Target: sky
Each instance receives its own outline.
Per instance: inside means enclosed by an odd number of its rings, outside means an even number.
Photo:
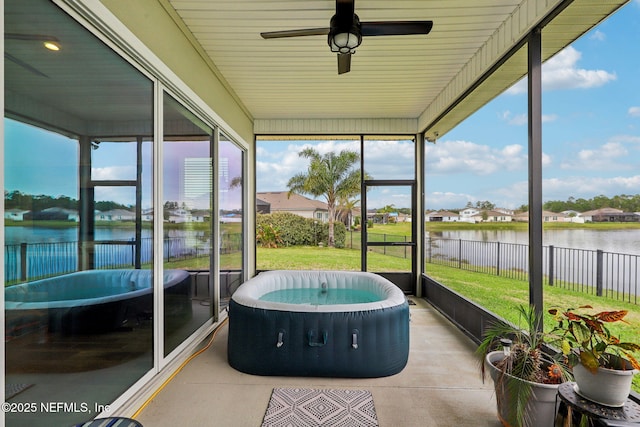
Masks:
[[[640,0],[635,0],[543,64],[543,130],[543,200],[566,200],[570,197],[588,199],[601,194],[608,196],[640,193]],[[426,147],[426,167],[425,196],[427,209],[460,209],[470,202],[489,201],[500,207],[514,209],[528,203],[527,120],[526,80],[522,80],[496,98],[445,135]],[[257,191],[283,191],[290,176],[307,168],[296,153],[310,142],[259,143],[257,155]],[[403,167],[401,163],[409,153],[405,143],[371,153],[370,162],[383,162],[385,169],[373,174],[365,162],[365,170],[377,179],[386,178],[378,175],[385,170],[390,178]],[[358,145],[327,141],[313,146],[321,153],[346,148],[358,151]],[[390,204],[403,208],[402,198],[380,198],[368,196],[367,207],[380,207]]]
[[[17,190],[25,194],[37,195],[62,196],[78,199],[78,142],[70,138],[5,118],[5,140],[21,143],[5,143],[5,189],[10,192]],[[196,199],[190,199],[184,195],[185,158],[209,158],[209,141],[165,142],[163,146],[165,160],[163,170],[163,181],[164,201],[185,202],[189,208],[208,209],[208,194],[202,194]],[[92,153],[92,180],[136,180],[136,142],[118,143],[102,142]],[[221,140],[219,151],[220,158],[225,159],[224,166],[216,167],[220,175],[220,208],[229,210],[242,208],[241,188],[230,186],[233,179],[242,175],[242,151],[229,141]],[[114,187],[96,186],[95,191],[95,201],[112,201],[125,205],[135,206],[135,187]],[[153,207],[152,188],[151,143],[146,141],[143,145],[142,186],[142,209]],[[198,180],[205,180],[210,177],[201,175]]]
[[[561,200],[640,193],[640,0],[634,0],[543,65],[543,200]],[[526,81],[521,81],[496,98],[448,133],[440,136],[435,144],[427,144],[425,195],[427,209],[460,209],[470,202],[489,201],[500,207],[514,209],[527,203],[527,106]],[[20,144],[5,144],[5,186],[8,191],[18,190],[25,193],[77,197],[77,143],[62,136],[5,119],[5,139],[24,141]],[[298,152],[308,145],[322,153],[347,149],[359,151],[359,141],[286,142],[257,144],[256,191],[286,191],[289,178],[297,173],[306,171],[308,161],[299,157]],[[376,179],[406,179],[412,177],[412,159],[414,147],[410,141],[371,141],[365,148],[365,171]],[[101,147],[96,151],[93,176],[102,179],[131,179],[135,176],[131,143],[109,149]],[[408,188],[395,191],[380,187],[367,194],[367,205],[371,208],[387,206],[409,207],[410,201]],[[133,204],[132,190],[111,189],[97,195],[96,200],[114,200],[124,204]],[[179,179],[166,181],[167,201],[179,196]],[[241,172],[229,170],[230,178]],[[146,174],[143,181],[151,183]],[[145,207],[152,202],[144,200]]]

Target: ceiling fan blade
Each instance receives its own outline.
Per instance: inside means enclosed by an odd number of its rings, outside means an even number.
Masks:
[[[4,54],[4,58],[16,64],[33,73],[42,77],[49,78],[49,76],[32,66],[21,60],[6,52]]]
[[[328,35],[330,28],[315,28],[313,29],[307,29],[289,30],[268,32],[264,32],[260,33],[264,39],[279,38],[294,37],[307,36],[324,35]]]
[[[8,33],[4,33],[4,38],[7,40],[12,40],[35,41],[50,41],[59,42],[60,40],[54,36],[45,35],[39,34],[30,34]]]
[[[350,71],[351,61],[351,54],[337,54],[338,62],[338,74],[342,74],[347,73]]]
[[[361,22],[361,28],[362,36],[375,36],[398,35],[427,34],[430,32],[433,26],[433,21],[382,21],[378,22]]]

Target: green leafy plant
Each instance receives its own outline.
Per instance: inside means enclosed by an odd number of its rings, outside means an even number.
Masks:
[[[575,308],[560,309],[556,308],[549,309],[549,313],[554,316],[557,325],[551,332],[554,336],[554,341],[559,342],[563,353],[568,358],[570,366],[574,366],[580,363],[591,372],[595,373],[599,367],[614,369],[621,369],[620,358],[626,359],[635,369],[640,370],[640,365],[631,352],[640,351],[640,345],[629,342],[622,342],[619,338],[612,334],[607,325],[616,322],[625,322],[624,317],[628,314],[627,310],[592,312],[586,311],[594,309],[589,304]]]
[[[262,247],[267,248],[276,248],[283,243],[282,239],[280,236],[280,232],[278,228],[273,226],[270,224],[266,224],[264,225],[259,225],[256,232],[257,236],[257,241]]]
[[[277,247],[286,246],[316,245],[323,243],[326,247],[328,240],[328,224],[316,221],[288,212],[275,212],[271,214],[261,214],[257,215],[256,222],[257,228],[270,226],[278,230],[282,241]],[[342,248],[345,246],[346,233],[346,228],[344,224],[337,222],[334,225],[334,231],[335,247]]]
[[[502,359],[493,365],[499,370],[498,378],[494,378],[496,389],[506,390],[504,394],[509,396],[509,412],[513,413],[519,425],[527,425],[527,406],[532,395],[532,383],[551,384],[559,384],[572,378],[563,356],[546,352],[544,346],[549,337],[542,330],[542,320],[535,311],[534,307],[520,305],[517,310],[523,327],[504,322],[497,322],[491,325],[485,332],[481,343],[476,352],[480,359],[482,376],[486,377],[486,359],[488,354],[503,347],[507,344],[509,348]],[[500,401],[502,393],[496,393],[499,407],[508,404]]]

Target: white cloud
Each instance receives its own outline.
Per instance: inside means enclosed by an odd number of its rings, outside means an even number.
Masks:
[[[515,116],[508,121],[508,124],[517,126],[526,125],[528,122],[528,118],[527,114],[520,114]]]
[[[562,169],[569,170],[573,169],[587,171],[599,171],[624,170],[630,169],[632,165],[623,163],[628,159],[629,151],[620,141],[609,141],[597,148],[593,149],[585,149],[581,150],[574,156],[571,159],[563,161],[560,166]]]
[[[576,67],[581,57],[581,53],[570,45],[543,64],[542,73],[542,84],[543,90],[569,89],[586,89],[601,86],[617,78],[616,74],[608,72],[604,70],[589,70]],[[527,93],[527,79],[524,78],[505,92],[511,94]]]
[[[387,179],[412,178],[413,168],[408,165],[413,165],[415,156],[415,144],[406,142],[389,140],[390,141],[365,141],[365,152],[364,165],[365,171],[375,179]]]
[[[527,155],[522,145],[515,144],[506,146],[502,149],[492,148],[486,145],[481,145],[466,141],[443,141],[433,145],[428,145],[426,149],[426,160],[428,173],[441,174],[468,173],[476,175],[488,175],[498,171],[507,170],[511,171],[526,168],[527,160]]]
[[[134,166],[111,166],[109,167],[96,167],[92,168],[91,173],[92,179],[97,180],[112,180],[135,179],[136,174],[136,170]]]
[[[305,148],[313,148],[322,155],[331,152],[338,153],[345,150],[360,152],[360,140],[343,141],[302,142],[280,142],[268,141],[257,144],[256,168],[258,192],[265,191],[285,191],[290,178],[299,172],[305,172],[309,163],[308,159],[302,158],[297,154]],[[400,179],[412,177],[413,169],[406,166],[413,165],[415,153],[415,147],[412,142],[400,141],[373,141],[365,141],[366,156],[364,160],[366,172],[376,179]]]
[[[505,110],[505,111],[498,113],[498,118],[501,120],[505,121],[509,121],[512,116],[512,114],[509,110]]]
[[[599,30],[595,30],[593,34],[590,37],[590,39],[599,41],[603,41],[607,38],[606,37],[605,33]]]
[[[430,192],[425,197],[426,209],[455,209],[464,207],[469,202],[475,202],[476,200],[474,197],[468,194],[451,192]]]
[[[520,126],[527,125],[528,121],[528,117],[527,114],[521,114],[513,115],[508,109],[498,114],[498,118],[506,122],[510,125],[516,126]],[[553,122],[559,117],[555,114],[542,114],[542,123]]]
[[[640,144],[640,136],[626,135],[614,135],[609,140],[609,142],[630,143],[633,144]]]
[[[640,107],[636,106],[633,106],[628,109],[628,115],[632,117],[640,117]]]

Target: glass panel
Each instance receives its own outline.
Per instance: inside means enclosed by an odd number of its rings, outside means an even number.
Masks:
[[[412,220],[411,215],[412,199],[411,186],[397,186],[367,186],[367,242],[412,242]]]
[[[543,150],[546,162],[543,171],[543,278],[544,288],[545,310],[552,307],[574,307],[591,304],[595,309],[583,312],[594,313],[604,310],[629,310],[628,324],[618,322],[609,326],[615,335],[625,341],[638,336],[638,322],[629,320],[640,313],[640,230],[638,226],[640,207],[639,175],[640,107],[637,97],[628,94],[638,94],[639,84],[637,76],[640,45],[626,42],[639,34],[629,26],[637,23],[640,13],[639,2],[630,2],[542,65]],[[557,35],[552,28],[544,27],[542,34],[542,47],[553,43]],[[640,391],[640,384],[634,378],[634,391]],[[565,75],[573,78],[564,80]]]
[[[290,269],[333,269],[360,270],[360,140],[352,138],[315,138],[307,140],[277,139],[258,139],[256,144],[257,228],[257,270]],[[328,181],[319,180],[318,170],[327,171],[324,167],[330,164],[334,167],[342,163],[337,179]],[[329,242],[329,227],[330,217],[334,224],[334,243]],[[314,159],[322,160],[323,167],[319,169],[309,167]],[[350,189],[340,194],[335,191],[340,187]]]
[[[389,272],[403,272],[408,273],[412,272],[412,255],[413,247],[409,246],[368,246],[367,257],[367,271],[380,273]]]
[[[371,179],[379,180],[398,179],[415,179],[415,143],[413,137],[366,136],[364,142],[363,154],[364,164],[364,168]]]
[[[97,141],[92,144],[92,163],[91,178],[94,180],[136,180],[136,142],[130,142],[129,143]]]
[[[519,222],[522,212],[526,217],[528,198],[528,166],[527,99],[526,78],[485,105],[448,132],[440,135],[435,143],[425,143],[425,201],[426,205],[424,258],[426,274],[469,299],[517,324],[518,320],[513,304],[528,302],[528,235],[526,221]],[[470,109],[483,95],[484,85],[490,86],[502,80],[500,73],[516,70],[527,71],[527,45],[506,61],[505,65],[471,94],[466,101]]]
[[[232,294],[243,281],[243,262],[244,258],[243,237],[244,215],[243,197],[244,175],[243,164],[244,152],[232,142],[225,135],[221,133],[219,152],[219,173],[220,189],[219,193],[220,225],[220,299],[221,309],[226,307]]]
[[[7,425],[49,426],[54,425],[74,425],[95,417],[153,367],[152,221],[143,221],[141,214],[152,207],[153,83],[49,1],[5,0],[4,5],[5,21],[5,150],[4,154],[5,204],[11,218],[5,222],[5,382],[20,393],[14,400],[38,406],[36,411],[5,413]],[[55,37],[61,48],[58,52],[45,51],[40,40],[28,37],[7,37],[7,34],[33,35],[34,31]],[[79,410],[56,410],[43,414],[40,403],[49,404],[53,398]]]
[[[186,277],[177,287],[165,288],[165,344],[164,352],[166,356],[212,316],[211,306],[213,298],[210,270],[212,251],[212,161],[213,130],[166,93],[164,97],[163,185],[164,203],[164,274],[171,276]]]

